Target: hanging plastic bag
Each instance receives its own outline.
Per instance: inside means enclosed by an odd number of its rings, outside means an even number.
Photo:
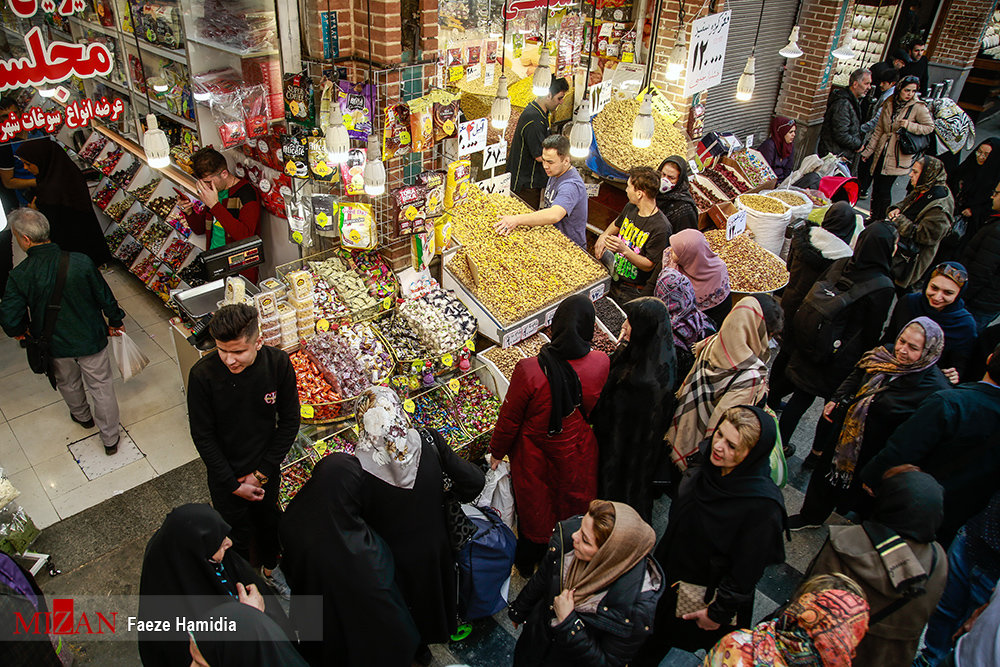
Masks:
[[[149,360],[127,334],[123,333],[120,335],[111,337],[112,348],[124,382],[139,374],[149,363]]]
[[[472,504],[478,507],[489,507],[498,512],[504,523],[513,530],[516,519],[512,486],[510,478],[510,464],[502,460],[495,470],[487,470],[485,477],[486,481],[482,492]],[[492,463],[492,458],[487,454],[487,462]]]

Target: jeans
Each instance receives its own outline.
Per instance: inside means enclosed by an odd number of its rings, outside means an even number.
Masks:
[[[948,551],[948,576],[945,589],[928,623],[925,636],[925,649],[915,658],[914,665],[933,667],[939,665],[952,650],[952,637],[974,610],[989,601],[993,589],[997,583],[997,578],[981,569],[979,565],[969,561],[966,531],[963,527],[952,542]]]

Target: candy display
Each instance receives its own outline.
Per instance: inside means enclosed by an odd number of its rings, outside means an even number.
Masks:
[[[98,132],[94,132],[81,150],[79,154],[80,159],[85,162],[92,162],[103,150],[107,144],[108,138]]]
[[[369,384],[385,384],[392,374],[394,367],[394,360],[374,331],[368,324],[359,323],[349,327],[341,328],[338,333],[343,337],[355,359],[361,363],[368,373]]]
[[[303,350],[299,350],[289,355],[291,361],[296,374],[298,395],[300,404],[304,406],[310,406],[314,420],[321,421],[335,419],[341,412],[341,407],[338,403],[343,397],[333,389]]]
[[[626,317],[620,308],[609,298],[605,297],[594,302],[594,306],[598,317],[613,335],[618,336],[625,321]]]
[[[496,366],[508,381],[511,379],[516,363],[525,357],[518,346],[514,346],[505,349],[498,347],[493,347],[484,352],[482,356],[488,359]]]
[[[496,316],[504,323],[510,324],[554,302],[570,292],[607,277],[607,271],[594,259],[554,227],[549,225],[518,229],[507,236],[497,235],[493,228],[500,216],[529,212],[527,206],[518,199],[496,194],[484,194],[476,187],[471,187],[469,200],[452,210],[454,235],[463,245],[445,267]],[[478,269],[478,287],[468,267],[467,256],[474,261]]]
[[[334,256],[321,261],[309,261],[308,264],[314,280],[315,309],[317,319],[341,319],[354,313],[374,315],[378,308],[378,303],[369,293],[368,287],[360,276],[348,267],[340,257]]]
[[[115,257],[119,259],[127,266],[131,266],[135,261],[139,255],[144,249],[141,243],[134,239],[125,239],[114,253]]]
[[[350,251],[346,249],[341,249],[341,256],[350,261],[356,271],[360,272],[371,296],[377,300],[382,301],[387,298],[395,296],[398,286],[394,275],[379,253],[375,251]]]
[[[167,218],[172,210],[176,206],[177,196],[167,197],[160,196],[153,199],[148,203],[149,208],[155,213],[162,218]]]
[[[447,397],[442,389],[436,389],[423,394],[413,400],[415,409],[411,415],[413,426],[420,428],[432,428],[438,431],[452,449],[456,449],[467,440],[467,436],[457,422],[450,409]]]
[[[356,447],[356,439],[352,439],[353,431],[348,430],[330,436],[319,442],[309,452],[310,457],[317,461],[333,453],[339,452],[353,455]]]
[[[123,186],[127,186],[135,176],[142,164],[137,159],[132,159],[129,165],[126,167],[118,169],[111,174],[111,179]]]
[[[96,204],[102,209],[106,209],[108,205],[118,191],[118,187],[112,182],[108,182],[103,188],[96,192],[93,199],[95,204]]]
[[[103,158],[94,163],[94,167],[96,168],[106,175],[110,175],[114,170],[122,156],[124,151],[121,147],[115,147]]]
[[[134,202],[128,199],[124,199],[108,206],[105,211],[110,218],[116,222],[120,222]]]
[[[776,178],[772,168],[764,158],[762,154],[755,150],[751,149],[734,152],[731,156],[737,163],[747,179],[754,188],[762,185],[767,182]]]
[[[278,494],[278,503],[280,508],[284,511],[289,503],[297,494],[309,479],[311,477],[314,466],[313,462],[309,459],[305,459],[281,470],[281,481]]]
[[[175,238],[167,247],[163,252],[163,258],[165,263],[175,270],[179,270],[193,249],[195,247],[183,238]]]
[[[149,288],[161,298],[165,303],[170,297],[170,292],[178,287],[180,283],[180,277],[166,267],[162,265],[147,284]]]
[[[120,225],[115,227],[112,231],[104,236],[109,248],[113,253],[125,239],[129,233],[127,229],[123,226]]]
[[[469,374],[459,379],[459,387],[454,400],[456,416],[466,431],[474,435],[479,435],[491,429],[495,426],[499,413],[501,402],[482,382],[476,374]]]
[[[149,254],[140,260],[129,270],[144,283],[148,282],[154,275],[159,264],[160,260],[154,254]]]
[[[749,233],[743,233],[727,242],[725,230],[708,230],[705,235],[710,247],[727,265],[731,289],[735,292],[750,293],[772,292],[786,285],[790,277],[784,262],[751,240]]]
[[[397,360],[401,362],[405,361],[422,360],[432,355],[423,344],[418,336],[403,318],[396,316],[382,320],[375,325],[391,348]]]
[[[204,267],[197,259],[179,271],[179,276],[183,282],[193,287],[205,284],[204,275]]]
[[[146,203],[162,180],[163,178],[155,177],[147,184],[130,191],[131,196],[137,201],[141,203]]]
[[[170,227],[161,221],[157,220],[148,226],[139,239],[142,244],[148,249],[155,254],[159,254],[159,250],[172,231]]]
[[[475,336],[477,324],[475,319],[458,299],[437,287],[423,296],[403,301],[398,307],[398,314],[416,333],[424,347],[433,355],[440,355],[460,349]]]
[[[318,333],[304,344],[303,349],[316,367],[334,390],[348,397],[356,397],[371,385],[369,371],[362,366],[361,360],[357,358],[346,338],[331,331]]]
[[[657,167],[665,155],[687,155],[687,140],[683,133],[674,126],[665,116],[654,110],[653,115],[655,127],[651,145],[647,148],[637,148],[632,145],[631,137],[633,125],[641,103],[634,99],[620,99],[608,102],[592,121],[594,135],[601,157],[616,170],[627,173],[633,167],[642,166]]]

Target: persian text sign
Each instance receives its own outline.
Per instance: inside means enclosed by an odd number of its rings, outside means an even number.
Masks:
[[[97,42],[74,44],[63,42],[53,42],[47,46],[43,42],[40,28],[35,26],[24,37],[27,52],[27,56],[0,61],[0,92],[27,86],[39,87],[64,81],[74,75],[81,78],[90,78],[96,76],[109,74],[113,68],[113,59],[111,53],[104,44]]]
[[[10,113],[6,119],[0,119],[0,143],[11,141],[18,134],[23,131],[42,130],[50,134],[56,132],[64,122],[71,130],[84,126],[93,118],[105,118],[117,122],[124,110],[124,103],[119,97],[109,102],[105,97],[99,101],[88,100],[76,101],[66,106],[64,111],[57,109],[46,111],[38,107],[31,107],[20,114]]]
[[[685,97],[701,92],[721,82],[726,48],[732,12],[727,11],[698,19],[692,22],[684,92]]]
[[[62,0],[58,3],[54,0],[8,0],[8,3],[12,10],[18,17],[25,18],[31,18],[38,12],[39,8],[46,13],[58,13],[63,16],[71,16],[76,13],[82,11],[86,8],[86,0]]]

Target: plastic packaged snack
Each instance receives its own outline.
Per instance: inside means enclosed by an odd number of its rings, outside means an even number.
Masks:
[[[355,84],[342,80],[338,82],[339,92],[339,104],[344,120],[344,124],[348,131],[350,137],[365,140],[373,131],[373,108],[372,104],[373,88],[370,84],[359,83]]]
[[[284,173],[292,177],[303,179],[309,179],[308,155],[308,151],[305,138],[291,135],[282,135],[281,140],[281,145],[284,156]]]
[[[445,208],[449,209],[462,202],[468,197],[471,177],[471,162],[467,159],[463,159],[454,161],[448,165],[446,186],[445,191]]]
[[[432,103],[426,98],[419,98],[409,103],[411,136],[411,151],[420,152],[428,150],[434,146],[434,132]]]
[[[284,78],[284,89],[285,113],[287,120],[310,127],[315,125],[316,113],[313,82],[307,71],[296,74],[286,74]]]
[[[417,182],[425,188],[425,217],[429,219],[436,217],[442,214],[444,210],[444,200],[447,171],[443,170],[431,170],[420,173],[417,177]]]
[[[341,165],[341,177],[344,184],[345,193],[352,196],[364,194],[364,178],[363,174],[366,158],[364,149],[351,149],[347,161]]]
[[[411,145],[410,111],[408,105],[401,103],[393,103],[386,106],[383,136],[383,159],[388,159],[409,153]]]
[[[413,234],[421,228],[426,217],[425,210],[425,189],[418,185],[400,187],[392,191],[394,217],[398,227],[398,233],[402,235]]]
[[[374,248],[377,244],[377,228],[373,210],[371,205],[358,203],[346,203],[340,205],[340,233],[342,246],[347,248],[368,250]]]

